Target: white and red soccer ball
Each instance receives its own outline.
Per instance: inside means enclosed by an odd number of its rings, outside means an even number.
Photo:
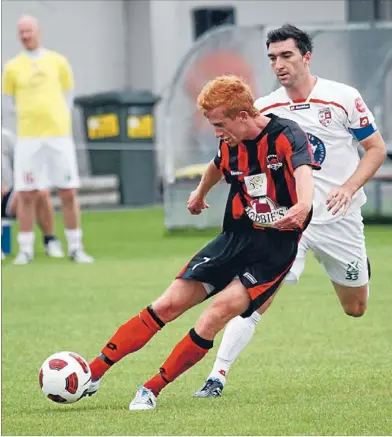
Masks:
[[[76,353],[63,351],[54,354],[47,358],[42,365],[39,374],[39,380],[40,386],[44,394],[51,400],[55,402],[64,404],[73,403],[81,399],[89,387],[91,380],[91,372],[86,360]]]

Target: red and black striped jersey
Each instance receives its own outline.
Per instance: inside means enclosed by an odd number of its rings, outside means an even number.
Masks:
[[[216,166],[220,170],[231,187],[227,201],[223,225],[223,230],[241,232],[256,229],[267,229],[283,216],[290,207],[297,203],[296,186],[294,175],[294,170],[301,165],[309,165],[316,169],[321,167],[314,162],[312,150],[307,136],[295,122],[268,113],[268,116],[271,120],[254,140],[244,140],[235,147],[231,147],[221,139],[218,152],[214,160]]]

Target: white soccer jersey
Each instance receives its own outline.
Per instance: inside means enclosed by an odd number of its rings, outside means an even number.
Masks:
[[[346,182],[356,169],[360,160],[358,149],[358,142],[363,140],[376,131],[373,115],[364,103],[360,94],[356,89],[347,85],[321,78],[318,78],[312,91],[307,99],[293,102],[288,96],[284,86],[266,96],[259,98],[254,104],[264,114],[272,113],[297,122],[308,135],[313,150],[315,161],[321,165],[321,170],[313,172],[315,186],[314,209],[312,223],[321,224],[339,220],[342,216],[342,210],[335,217],[327,210],[326,203],[327,197],[331,189],[340,186]],[[354,196],[349,212],[357,210],[366,202],[365,192],[361,188]]]

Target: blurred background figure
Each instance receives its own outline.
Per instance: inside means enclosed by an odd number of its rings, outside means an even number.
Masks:
[[[86,254],[82,245],[82,231],[80,227],[80,213],[76,190],[80,184],[77,165],[75,148],[71,135],[71,117],[73,78],[71,67],[65,57],[53,51],[46,50],[40,46],[40,32],[37,20],[30,16],[23,16],[18,23],[18,34],[24,50],[5,65],[3,76],[3,92],[8,103],[4,106],[10,108],[15,107],[17,119],[17,141],[15,149],[14,188],[18,195],[17,218],[21,227],[18,235],[19,251],[13,264],[27,264],[34,258],[34,233],[33,229],[40,190],[56,187],[57,193],[61,200],[69,258],[77,263],[91,263],[94,259]]]
[[[2,127],[2,132],[1,185],[1,215],[2,219],[16,219],[18,212],[18,195],[13,188],[13,171],[14,151],[16,139],[12,132]],[[49,190],[43,190],[38,192],[36,207],[36,214],[37,222],[42,232],[42,236],[45,252],[49,257],[58,258],[65,257],[60,242],[54,235],[54,212]],[[2,252],[2,259],[4,259],[4,255]]]

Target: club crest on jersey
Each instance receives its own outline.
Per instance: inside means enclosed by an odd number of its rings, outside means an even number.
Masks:
[[[318,114],[319,120],[319,121],[324,127],[328,127],[331,124],[332,120],[332,113],[330,108],[328,107],[326,108],[320,109]]]
[[[355,106],[358,112],[363,113],[367,112],[366,111],[366,106],[363,100],[359,97],[355,99]]]
[[[279,161],[277,155],[273,154],[267,156],[267,161],[268,163],[266,167],[276,171],[277,170],[284,165],[280,162]]]
[[[288,207],[280,207],[275,204],[268,196],[264,196],[257,199],[252,200],[245,210],[249,218],[254,222],[255,226],[264,227],[272,226],[275,222],[282,218],[286,214]]]

